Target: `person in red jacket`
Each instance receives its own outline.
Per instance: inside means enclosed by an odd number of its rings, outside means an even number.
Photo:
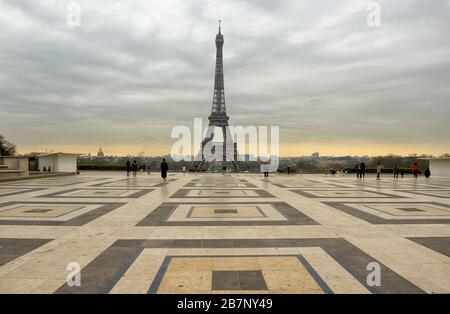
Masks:
[[[412,173],[413,171],[414,178],[418,178],[419,168],[417,163],[415,162],[412,167]]]

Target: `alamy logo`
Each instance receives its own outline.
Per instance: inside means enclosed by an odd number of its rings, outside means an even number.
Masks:
[[[366,270],[371,272],[367,275],[366,282],[369,287],[377,287],[381,286],[381,267],[379,263],[375,262],[370,262],[367,266]]]
[[[67,275],[66,280],[66,282],[69,287],[77,287],[81,286],[81,267],[79,263],[75,262],[72,262],[68,264],[66,269],[71,272]]]
[[[367,4],[366,9],[368,11],[370,11],[367,17],[367,25],[370,27],[381,27],[381,6],[378,2],[374,1],[371,1]]]
[[[81,25],[81,7],[80,3],[76,2],[70,2],[67,7],[67,17],[66,21],[68,26],[73,28],[80,27]]]
[[[178,139],[173,145],[171,151],[171,156],[174,161],[196,161],[200,162],[204,161],[209,162],[217,161],[221,162],[230,161],[257,161],[261,162],[261,171],[274,172],[278,169],[279,161],[279,126],[226,126],[222,127],[210,126],[204,129],[201,118],[194,118],[194,132],[192,133],[190,128],[186,126],[177,126],[172,129],[171,138]]]

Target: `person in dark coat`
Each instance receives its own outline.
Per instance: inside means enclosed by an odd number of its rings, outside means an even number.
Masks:
[[[133,177],[136,177],[138,168],[138,165],[136,160],[135,159],[132,165]]]
[[[167,171],[169,170],[168,165],[165,159],[163,159],[163,161],[160,166],[161,174],[161,178],[165,180],[166,180],[167,176]]]
[[[360,166],[360,178],[364,178],[363,179],[365,178],[366,166],[364,162],[362,162]]]
[[[126,165],[127,177],[129,177],[131,169],[131,164],[129,160],[127,160]]]
[[[427,179],[430,178],[431,174],[431,172],[429,168],[430,167],[427,167],[424,172],[424,174]]]
[[[357,177],[358,179],[361,178],[361,163],[359,163],[355,166],[356,174],[357,172]]]
[[[393,170],[394,178],[398,178],[399,177],[400,169],[398,165],[399,164],[395,164]]]

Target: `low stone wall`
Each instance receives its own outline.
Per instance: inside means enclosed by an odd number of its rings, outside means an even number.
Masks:
[[[26,172],[22,170],[0,170],[0,179],[4,178],[8,178],[24,176],[26,175]]]
[[[10,170],[19,170],[23,171],[28,172],[29,168],[28,157],[13,157],[1,156],[0,159],[0,165],[8,166],[9,171]]]
[[[77,174],[75,172],[71,173],[59,173],[55,172],[53,173],[46,173],[29,175],[13,176],[8,177],[4,177],[0,176],[0,182],[16,181],[23,180],[28,180],[40,178],[49,178],[54,177],[69,176],[73,176]]]

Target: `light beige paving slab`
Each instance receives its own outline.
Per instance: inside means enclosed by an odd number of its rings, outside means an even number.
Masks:
[[[381,238],[365,239],[351,237],[347,237],[348,240],[396,272],[412,282],[417,286],[429,293],[445,293],[450,290],[450,282],[447,280],[450,276],[450,258],[437,252],[406,239]]]
[[[422,218],[445,219],[448,215],[447,208],[431,203],[450,204],[446,189],[450,187],[445,180],[417,181],[407,177],[399,183],[384,175],[380,183],[369,175],[362,183],[352,176],[298,175],[289,176],[277,175],[264,182],[261,175],[249,174],[216,175],[212,174],[170,174],[168,183],[156,187],[161,181],[157,172],[150,175],[140,173],[136,179],[125,180],[123,173],[105,172],[83,172],[82,176],[15,182],[7,187],[0,186],[0,203],[15,202],[28,202],[32,204],[8,207],[0,212],[0,217],[7,220],[12,216],[38,221],[44,219],[61,220],[89,212],[70,205],[57,203],[64,199],[46,198],[41,196],[55,193],[88,202],[122,202],[122,206],[82,226],[7,225],[7,221],[0,221],[0,238],[29,239],[51,239],[52,241],[0,266],[0,293],[52,293],[63,284],[68,273],[67,264],[76,260],[83,267],[87,266],[119,239],[177,240],[292,239],[345,239],[427,293],[450,293],[450,257],[406,239],[410,237],[450,237],[450,225],[446,223],[374,225],[326,205],[319,199],[311,199],[288,190],[296,187],[308,191],[321,190],[317,196],[327,197],[326,201],[342,201],[342,191],[348,188],[347,196],[370,196],[372,213],[395,221],[398,217],[411,219]],[[285,279],[296,292],[322,293],[315,282],[305,275],[304,269],[297,269],[288,274],[275,268],[279,265],[293,270],[293,260],[280,255],[302,255],[331,289],[339,293],[366,293],[370,292],[334,259],[320,248],[265,247],[261,248],[162,248],[144,249],[114,286],[110,293],[147,293],[163,261],[166,256],[197,256],[203,259],[192,272],[184,263],[173,264],[167,278],[161,282],[161,293],[179,292],[188,293],[211,293],[211,268],[226,269],[224,261],[214,263],[213,256],[229,256],[228,267],[235,269],[264,264],[273,293],[287,293],[286,287],[278,284]],[[270,225],[260,226],[201,226],[189,227],[135,226],[164,202],[178,202],[181,208],[195,207],[190,219],[251,219],[259,219],[260,212],[255,210],[255,204],[284,202],[315,221],[319,225],[285,226]],[[423,203],[421,207],[407,205],[391,206],[383,204],[389,197],[377,197],[376,191],[405,197],[405,201]],[[212,213],[218,204],[223,209],[230,209],[237,202],[239,206],[237,213]],[[32,201],[56,203],[52,211],[27,211],[43,209]],[[21,190],[44,187],[44,190],[4,196],[6,190]],[[141,188],[151,188],[155,191],[136,198],[126,198]],[[170,219],[187,219],[187,209],[173,214]],[[187,198],[172,198],[179,189],[189,190]],[[275,197],[260,197],[255,189],[263,189]],[[249,256],[246,265],[240,265],[238,256]],[[194,188],[184,187],[194,179],[200,179]],[[269,210],[261,210],[267,217],[277,219]],[[258,188],[248,188],[241,180],[253,184]],[[274,257],[266,260],[259,259],[258,255]],[[349,198],[344,201],[362,201],[357,198]],[[121,188],[124,184],[132,189]],[[412,211],[413,207],[421,211]]]

